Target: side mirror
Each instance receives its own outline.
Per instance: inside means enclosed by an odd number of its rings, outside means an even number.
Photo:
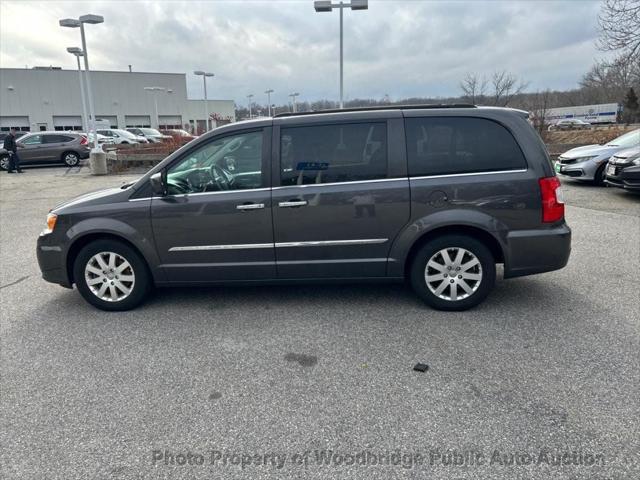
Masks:
[[[166,183],[163,170],[152,175],[149,180],[151,185],[152,190],[155,195],[166,196],[167,192]]]

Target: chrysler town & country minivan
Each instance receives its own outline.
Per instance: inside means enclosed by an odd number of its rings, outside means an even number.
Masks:
[[[406,280],[426,303],[441,310],[463,310],[479,304],[491,292],[496,276],[496,264],[503,264],[505,279],[563,268],[569,259],[571,232],[565,221],[560,185],[542,141],[527,121],[527,112],[509,109],[454,105],[371,108],[281,115],[222,126],[185,145],[133,183],[84,195],[55,207],[47,217],[47,227],[38,239],[37,254],[44,279],[67,287],[75,285],[86,301],[103,310],[127,310],[140,304],[153,287],[271,282]]]

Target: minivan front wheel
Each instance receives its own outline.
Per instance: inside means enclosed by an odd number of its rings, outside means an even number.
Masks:
[[[428,304],[436,309],[457,311],[469,309],[481,303],[491,291],[495,283],[495,260],[487,247],[481,242],[474,238],[461,235],[446,235],[431,240],[420,249],[414,258],[411,268],[411,283],[417,294]]]
[[[85,300],[100,309],[110,311],[120,311],[132,309],[141,303],[147,295],[151,287],[151,279],[145,262],[137,252],[124,243],[112,240],[99,240],[86,245],[78,254],[74,263],[74,280],[79,291]]]
[[[65,164],[69,167],[74,167],[78,165],[80,160],[78,155],[74,152],[66,152],[62,155],[62,159]]]

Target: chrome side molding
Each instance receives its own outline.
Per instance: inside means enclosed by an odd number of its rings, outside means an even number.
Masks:
[[[382,244],[389,240],[386,238],[376,238],[374,239],[333,240],[319,241],[281,242],[273,243],[238,244],[216,245],[192,246],[178,246],[169,248],[169,252],[192,251],[223,250],[257,249],[270,248],[284,248],[301,247],[355,245]]]

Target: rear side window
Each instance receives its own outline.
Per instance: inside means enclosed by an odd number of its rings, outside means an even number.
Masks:
[[[370,180],[385,178],[387,174],[387,138],[385,121],[374,123],[338,124],[317,126],[282,128],[280,149],[281,157],[281,184],[286,186]]]
[[[466,173],[522,169],[526,168],[526,162],[522,152],[512,135],[506,128],[496,122],[487,119],[466,117],[426,117],[424,118],[410,118],[405,120],[409,174],[412,176]]]
[[[74,138],[69,136],[63,135],[44,135],[43,137],[44,139],[44,143],[48,144],[55,143],[63,143],[72,141]]]

